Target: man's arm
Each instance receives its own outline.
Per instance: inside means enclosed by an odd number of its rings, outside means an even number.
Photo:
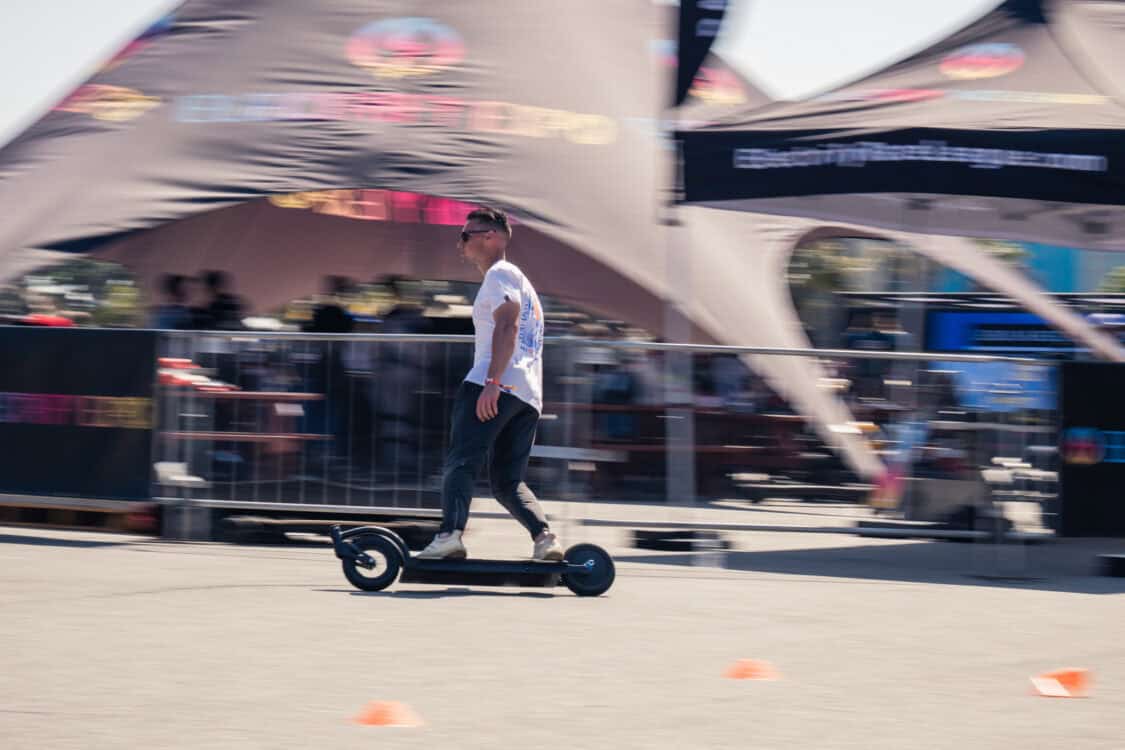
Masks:
[[[489,381],[498,381],[508,366],[514,353],[518,331],[518,318],[520,307],[515,301],[508,300],[496,308],[493,315],[495,327],[492,338],[490,364],[487,375]],[[489,382],[478,399],[476,414],[481,421],[486,421],[498,415],[498,402],[501,388],[494,382]]]
[[[489,378],[499,379],[507,368],[514,353],[518,331],[518,324],[519,306],[515,301],[508,300],[496,308],[493,315],[495,326],[491,344],[491,359],[488,374]]]

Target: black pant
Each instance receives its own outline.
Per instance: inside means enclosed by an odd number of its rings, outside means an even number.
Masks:
[[[540,414],[535,409],[511,394],[501,392],[498,404],[498,415],[482,423],[475,414],[477,401],[484,388],[479,385],[465,381],[459,387],[453,406],[450,448],[445,463],[442,500],[443,516],[440,532],[463,531],[467,523],[476,476],[487,460],[493,495],[528,531],[533,539],[548,527],[547,520],[535,496],[523,481]]]

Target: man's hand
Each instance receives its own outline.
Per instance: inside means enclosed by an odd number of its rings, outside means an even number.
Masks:
[[[485,387],[478,399],[476,406],[476,415],[479,421],[485,422],[498,415],[498,403],[501,390],[497,384],[493,383],[489,383]]]

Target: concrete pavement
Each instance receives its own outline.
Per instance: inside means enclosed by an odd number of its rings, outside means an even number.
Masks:
[[[239,547],[208,543],[171,543],[116,535],[0,528],[0,747],[18,749],[187,748],[196,749],[365,747],[876,748],[1113,748],[1125,745],[1125,654],[1120,635],[1125,616],[1125,580],[1079,576],[1086,551],[1029,549],[1023,560],[1006,558],[1009,581],[973,576],[998,568],[985,545],[861,539],[843,534],[760,531],[730,532],[735,549],[720,559],[628,549],[622,527],[569,527],[570,533],[609,547],[618,558],[618,581],[606,597],[584,600],[560,589],[466,589],[397,584],[389,593],[364,594],[349,587],[329,549],[318,547]],[[1030,675],[1071,664],[1095,670],[1094,696],[1083,701],[1031,697]],[[512,521],[482,519],[473,523],[467,543],[474,555],[526,555],[528,544]],[[371,700],[405,701],[426,723],[412,730],[361,726],[349,721]],[[731,681],[721,675],[738,658],[767,659],[782,673],[778,682]]]

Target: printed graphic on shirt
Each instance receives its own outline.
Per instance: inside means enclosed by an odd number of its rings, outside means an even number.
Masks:
[[[538,359],[542,351],[543,345],[544,326],[542,312],[538,303],[532,295],[525,295],[521,311],[519,326],[519,336],[518,341],[521,353],[529,357],[534,361]]]

